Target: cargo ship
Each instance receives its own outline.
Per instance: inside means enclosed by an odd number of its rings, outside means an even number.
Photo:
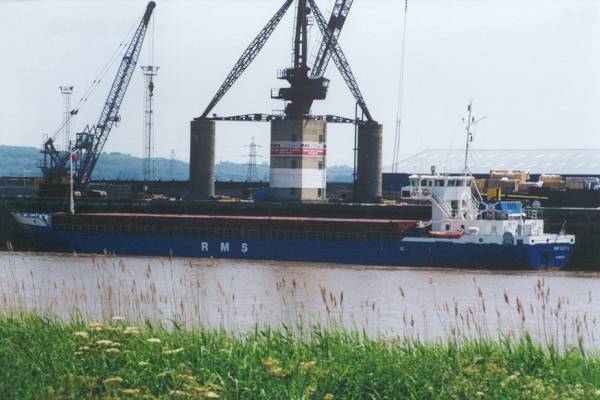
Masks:
[[[41,249],[86,253],[102,253],[147,256],[202,257],[351,264],[429,267],[526,269],[560,268],[568,265],[576,238],[563,232],[556,234],[544,233],[544,220],[523,212],[520,202],[500,202],[490,205],[476,199],[473,176],[430,175],[421,177],[423,186],[431,192],[432,220],[427,222],[412,220],[249,216],[185,215],[126,213],[88,213],[80,214],[62,213],[38,215],[15,213],[14,217],[32,236]]]

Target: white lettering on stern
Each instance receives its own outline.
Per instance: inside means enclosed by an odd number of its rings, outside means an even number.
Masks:
[[[221,252],[229,252],[230,250],[230,245],[228,241],[227,243],[221,242],[221,243]]]

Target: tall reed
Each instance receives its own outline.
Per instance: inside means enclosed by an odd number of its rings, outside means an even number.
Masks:
[[[148,323],[139,328],[118,317],[107,323],[73,321],[69,323],[29,314],[0,317],[0,399],[126,398],[161,399],[335,399],[455,399],[590,399],[600,397],[600,358],[586,355],[579,351],[558,352],[554,348],[544,349],[525,336],[519,341],[507,339],[500,342],[485,340],[466,340],[461,342],[431,343],[398,338],[370,338],[362,333],[311,326],[306,337],[298,337],[289,326],[278,329],[255,329],[245,334],[234,334],[221,330],[196,329],[187,331],[177,324],[168,329]]]

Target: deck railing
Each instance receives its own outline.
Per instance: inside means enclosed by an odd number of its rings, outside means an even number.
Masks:
[[[185,226],[128,225],[58,224],[54,227],[70,232],[101,234],[148,234],[183,235],[228,238],[256,238],[279,239],[332,240],[400,240],[405,236],[404,232],[389,232],[377,231],[355,232],[309,231],[278,230],[270,229],[259,230],[255,229],[217,228],[209,228]]]

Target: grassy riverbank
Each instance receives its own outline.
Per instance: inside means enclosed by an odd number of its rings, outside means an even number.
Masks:
[[[122,321],[114,321],[109,324],[75,322],[66,324],[42,317],[28,316],[16,318],[0,318],[0,399],[58,398],[185,398],[342,399],[428,399],[432,398],[485,399],[525,399],[600,398],[600,358],[589,358],[576,349],[561,355],[551,350],[545,352],[527,340],[517,343],[472,342],[468,344],[427,345],[414,342],[366,339],[358,335],[340,332],[326,332],[316,329],[309,338],[298,340],[287,330],[259,331],[237,337],[224,332],[168,330],[148,326],[143,328],[133,327]]]

